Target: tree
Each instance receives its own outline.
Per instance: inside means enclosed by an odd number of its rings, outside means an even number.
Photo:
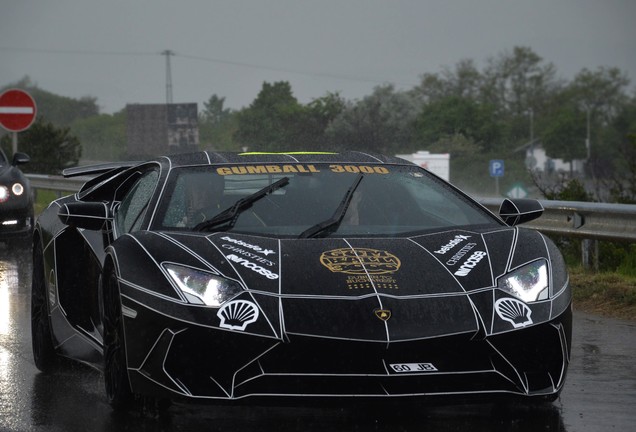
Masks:
[[[126,157],[127,146],[126,127],[126,109],[112,115],[107,114],[103,114],[83,119],[76,120],[71,127],[71,132],[78,138],[82,145],[82,153],[84,158],[96,161],[114,161],[121,160]]]
[[[413,130],[414,121],[419,110],[419,103],[412,93],[396,92],[392,85],[375,87],[373,94],[356,103],[349,103],[343,111],[333,121],[328,127],[326,132],[334,146],[339,149],[354,149],[389,154],[412,151],[414,149]]]
[[[215,126],[220,124],[232,114],[232,110],[228,108],[224,108],[225,97],[220,97],[215,94],[213,94],[206,103],[204,101],[204,109],[200,116],[199,123],[206,123]]]
[[[628,98],[625,92],[630,82],[626,75],[617,68],[601,67],[595,72],[584,69],[578,73],[568,88],[572,98],[579,106],[581,110],[588,111],[593,115],[598,115],[603,124],[607,124],[615,118],[628,101]]]
[[[18,134],[19,150],[29,155],[31,159],[30,163],[24,166],[23,171],[44,174],[60,174],[61,170],[78,164],[81,154],[81,145],[78,138],[69,133],[70,127],[57,128],[51,122],[45,121],[41,116],[29,129]],[[11,139],[9,135],[5,135],[1,140],[1,144],[6,153],[11,147]]]
[[[204,104],[204,109],[199,116],[199,131],[200,141],[202,148],[208,148],[217,151],[237,151],[241,148],[234,138],[238,128],[238,120],[237,113],[228,108],[224,108],[225,97],[220,97],[214,94]]]
[[[552,117],[541,138],[546,154],[553,158],[558,158],[571,162],[576,159],[585,159],[587,155],[587,151],[585,146],[586,128],[586,114],[573,107],[565,107],[558,112]]]
[[[302,127],[301,129],[303,111],[301,106],[292,94],[291,85],[287,82],[278,82],[271,84],[264,82],[262,88],[257,97],[250,106],[238,113],[238,128],[234,136],[240,145],[255,151],[277,151],[298,149],[302,144]]]
[[[29,77],[26,76],[19,81],[4,88],[19,88],[29,92],[35,100],[37,105],[38,113],[49,121],[59,126],[70,126],[73,121],[94,116],[99,114],[99,109],[96,103],[96,98],[90,96],[86,96],[79,99],[75,99],[57,95],[39,88],[36,84],[32,83]]]
[[[469,59],[464,59],[457,63],[454,69],[443,67],[441,74],[433,74],[427,73],[423,75],[419,86],[413,89],[413,93],[422,100],[422,103],[429,103],[452,96],[477,100],[479,98],[483,84],[483,77],[476,67],[473,60]]]
[[[423,107],[417,118],[415,126],[416,134],[421,147],[426,148],[446,137],[450,136],[461,135],[471,140],[486,150],[493,149],[499,141],[499,130],[494,110],[491,106],[480,104],[472,99],[456,96],[450,96],[430,103]]]
[[[494,58],[489,59],[483,75],[483,81],[481,99],[497,108],[499,114],[509,116],[523,116],[530,108],[539,113],[544,104],[549,98],[550,94],[560,87],[560,83],[556,79],[556,69],[552,63],[543,64],[543,59],[530,48],[515,46],[511,52],[505,52]]]

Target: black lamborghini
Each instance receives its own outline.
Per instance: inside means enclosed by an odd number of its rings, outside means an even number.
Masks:
[[[498,217],[453,186],[425,170],[399,158],[359,153],[253,153],[231,154],[203,152],[157,158],[143,163],[123,163],[70,169],[64,175],[94,175],[78,193],[54,201],[36,220],[33,241],[32,335],[35,364],[41,371],[53,371],[60,355],[103,369],[107,396],[113,408],[127,408],[140,399],[210,401],[276,397],[296,399],[302,397],[364,399],[457,396],[485,400],[499,396],[529,400],[555,400],[564,385],[571,341],[571,293],[564,261],[554,244],[540,232],[516,226],[540,216],[544,208],[536,200],[504,200]]]

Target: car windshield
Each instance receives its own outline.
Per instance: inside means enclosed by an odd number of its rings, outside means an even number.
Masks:
[[[267,164],[177,168],[171,171],[153,225],[153,229],[172,230],[230,231],[251,234],[285,237],[324,237],[328,236],[403,235],[446,228],[500,223],[493,216],[445,183],[416,166],[399,165]]]

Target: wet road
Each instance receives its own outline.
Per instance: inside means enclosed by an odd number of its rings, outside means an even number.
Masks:
[[[0,243],[0,431],[200,431],[353,431],[511,431],[633,431],[636,417],[636,322],[619,321],[575,312],[572,362],[561,398],[553,404],[530,407],[522,406],[472,405],[425,408],[413,405],[368,408],[309,407],[209,406],[173,405],[165,416],[155,417],[136,414],[114,415],[106,402],[101,375],[89,368],[79,365],[66,367],[53,376],[41,375],[34,366],[31,353],[29,308],[30,300],[31,263],[28,254],[8,249]]]

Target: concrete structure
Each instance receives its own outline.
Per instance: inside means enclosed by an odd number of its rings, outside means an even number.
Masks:
[[[144,158],[157,155],[178,153],[199,150],[199,144],[197,103],[188,103],[186,104],[130,104],[126,105],[127,123],[127,153],[130,158]]]

